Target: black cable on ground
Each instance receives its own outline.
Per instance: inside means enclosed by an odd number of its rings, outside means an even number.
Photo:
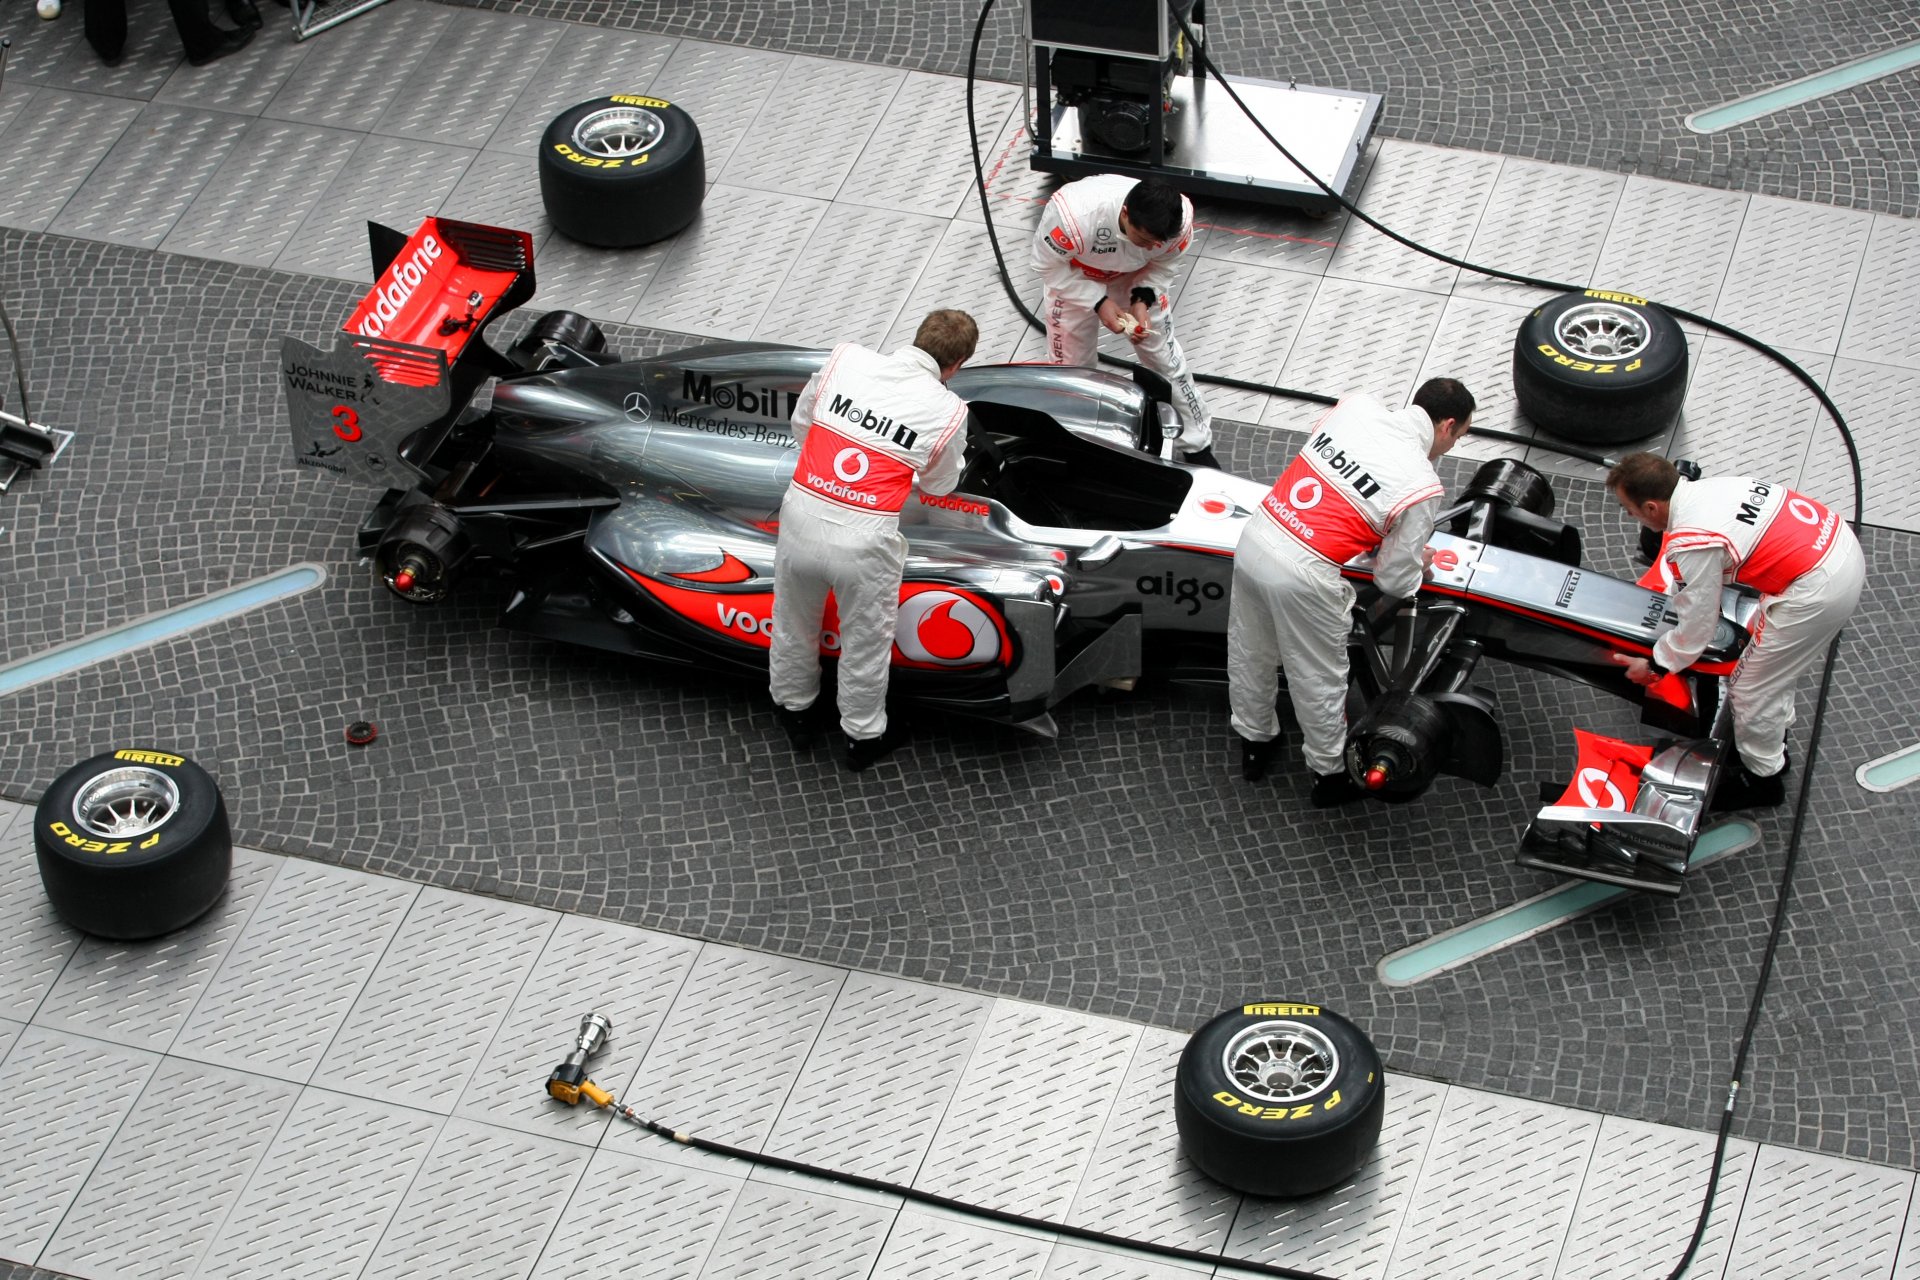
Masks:
[[[1690,1265],[1707,1228],[1731,1130],[1745,1065],[1756,1033],[1792,897],[1814,770],[1843,629],[1829,645],[1813,719],[1772,920],[1731,1075],[1709,1175],[1694,1233],[1668,1280],[1678,1280]],[[1178,11],[1171,10],[1194,57],[1275,149],[1356,219],[1401,246],[1444,263],[1496,279],[1559,292],[1579,292],[1583,287],[1486,267],[1422,245],[1375,220],[1293,156],[1237,94]],[[1864,483],[1857,444],[1841,413],[1824,388],[1796,362],[1778,350],[1730,326],[1688,310],[1661,304],[1669,313],[1739,342],[1781,366],[1812,393],[1833,423],[1847,454],[1854,491],[1854,515],[1849,524],[1858,537],[1864,516]],[[1004,289],[1028,324],[1043,328],[1016,293],[1001,252],[987,196],[974,113],[974,91],[979,47],[986,20],[997,0],[984,0],[970,47],[967,76],[967,107],[978,194]],[[1327,396],[1196,374],[1197,381],[1294,397],[1318,403],[1333,403]],[[1608,467],[1612,460],[1543,440],[1492,431],[1476,431],[1480,435],[1551,449]],[[1102,360],[1128,368],[1129,363],[1102,356]],[[1051,110],[1043,101],[1036,110]]]
[[[1323,1275],[1282,1266],[1126,1237],[953,1199],[905,1185],[834,1170],[705,1139],[646,1118],[614,1099],[602,1104],[617,1115],[661,1137],[713,1154],[747,1161],[754,1164],[827,1179],[965,1214],[1040,1232],[1216,1267],[1229,1266],[1235,1271],[1298,1280],[1331,1280]]]

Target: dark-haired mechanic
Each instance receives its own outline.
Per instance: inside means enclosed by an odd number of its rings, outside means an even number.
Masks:
[[[856,343],[839,344],[805,387],[792,414],[791,426],[800,450],[793,479],[783,500],[776,543],[770,690],[785,728],[797,749],[812,745],[821,680],[820,648],[828,594],[834,597],[838,620],[838,702],[849,768],[860,770],[904,741],[905,726],[888,727],[886,696],[907,546],[898,528],[900,512],[913,490],[937,496],[952,491],[961,471],[967,406],[944,385],[974,353],[979,330],[966,311],[936,310],[923,319],[912,344],[886,356]]]
[[[1283,667],[1307,765],[1314,775],[1310,803],[1325,808],[1357,800],[1367,793],[1344,769],[1349,631],[1356,594],[1340,567],[1357,555],[1377,550],[1373,582],[1387,596],[1406,598],[1417,593],[1431,556],[1427,547],[1444,494],[1433,464],[1468,433],[1476,401],[1463,385],[1449,377],[1424,382],[1408,407],[1393,410],[1371,395],[1346,395],[1312,427],[1308,439],[1244,528],[1236,553],[1229,607],[1228,666],[1232,727],[1239,741],[1243,777],[1263,778],[1279,746],[1277,667]]]
[[[1048,201],[1032,240],[1032,262],[1045,283],[1041,317],[1046,325],[1049,361],[1062,365],[1096,366],[1098,327],[1129,336],[1140,362],[1172,383],[1175,410],[1182,427],[1174,447],[1189,462],[1213,467],[1211,418],[1173,333],[1170,296],[1177,260],[1192,242],[1192,202],[1162,181],[1097,174],[1062,186]]]
[[[1693,664],[1710,643],[1721,614],[1722,588],[1732,583],[1751,587],[1761,593],[1761,623],[1728,685],[1737,758],[1717,784],[1712,809],[1725,812],[1782,803],[1789,761],[1784,740],[1794,718],[1794,687],[1856,610],[1866,569],[1862,549],[1850,526],[1824,505],[1781,484],[1742,477],[1684,480],[1670,460],[1640,451],[1621,460],[1607,475],[1606,485],[1630,516],[1663,537],[1659,561],[1663,576],[1674,580],[1671,604],[1680,621],[1654,641],[1651,659],[1616,654],[1631,680],[1644,686]]]

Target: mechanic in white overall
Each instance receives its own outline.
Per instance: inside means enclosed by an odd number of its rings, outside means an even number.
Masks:
[[[1784,742],[1794,718],[1795,685],[1854,613],[1864,585],[1865,557],[1852,528],[1825,505],[1778,484],[1744,477],[1683,480],[1671,461],[1640,451],[1621,460],[1607,475],[1607,486],[1627,513],[1647,528],[1664,535],[1658,564],[1678,582],[1670,603],[1680,622],[1656,639],[1650,659],[1616,653],[1631,680],[1644,686],[1694,663],[1710,643],[1720,616],[1723,585],[1740,584],[1761,592],[1761,624],[1728,683],[1737,758],[1717,784],[1712,810],[1725,812],[1782,803],[1789,757]]]
[[[1096,325],[1129,336],[1141,364],[1171,382],[1181,430],[1174,446],[1186,462],[1213,467],[1211,418],[1173,332],[1169,293],[1178,258],[1191,244],[1193,223],[1192,202],[1164,182],[1117,175],[1094,175],[1062,186],[1048,201],[1032,239],[1032,263],[1044,282],[1042,317],[1047,329],[1048,361],[1061,365],[1096,366],[1098,358]]]
[[[1457,380],[1436,377],[1420,386],[1410,406],[1392,411],[1369,394],[1345,396],[1312,427],[1307,442],[1245,525],[1237,550],[1229,604],[1228,669],[1232,727],[1240,742],[1242,773],[1250,781],[1263,777],[1279,748],[1278,667],[1284,667],[1305,761],[1314,775],[1310,802],[1323,809],[1362,798],[1367,792],[1344,769],[1349,632],[1356,593],[1339,568],[1356,555],[1377,550],[1373,581],[1385,595],[1405,599],[1417,593],[1432,555],[1427,548],[1444,495],[1433,464],[1467,434],[1476,401]]]
[[[805,386],[792,416],[792,430],[801,452],[783,503],[776,543],[769,688],[795,749],[810,747],[816,727],[824,611],[831,591],[838,616],[838,700],[849,768],[861,770],[905,741],[906,725],[888,731],[886,696],[907,544],[898,527],[900,513],[912,490],[935,496],[951,492],[962,470],[967,405],[943,385],[974,353],[979,331],[970,314],[938,309],[922,320],[913,343],[886,356],[853,342],[839,345]]]

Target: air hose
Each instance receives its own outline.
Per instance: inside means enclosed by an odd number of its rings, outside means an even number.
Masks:
[[[1835,635],[1827,651],[1770,928],[1729,1080],[1707,1184],[1693,1234],[1668,1280],[1679,1280],[1689,1266],[1706,1231],[1734,1119],[1742,1077],[1759,1021],[1791,901],[1818,749],[1843,630]],[[1194,56],[1268,142],[1352,217],[1401,246],[1448,265],[1496,279],[1559,292],[1579,292],[1579,286],[1483,266],[1425,246],[1389,228],[1359,208],[1293,155],[1249,108],[1211,60],[1184,17],[1171,9]],[[1812,393],[1833,423],[1847,454],[1854,491],[1853,531],[1858,536],[1864,517],[1864,486],[1857,444],[1843,416],[1824,388],[1790,357],[1753,337],[1709,317],[1661,303],[1669,313],[1737,341],[1784,368]],[[970,43],[967,76],[967,117],[979,200],[1003,287],[1016,309],[1034,329],[1045,327],[1026,307],[1012,284],[991,212],[980,154],[974,100],[979,51],[985,24],[997,0],[984,0]],[[1332,405],[1334,399],[1326,395],[1195,373],[1196,381]],[[1546,440],[1476,428],[1476,435],[1555,450],[1604,467],[1614,460]],[[1101,360],[1128,369],[1134,365],[1102,354]],[[1037,110],[1050,110],[1050,104],[1039,103]]]

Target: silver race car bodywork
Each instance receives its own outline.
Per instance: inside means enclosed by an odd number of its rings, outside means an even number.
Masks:
[[[505,354],[485,343],[486,328],[532,292],[531,245],[522,234],[432,218],[408,241],[388,232],[380,277],[331,352],[288,338],[282,350],[296,461],[382,491],[359,534],[381,580],[405,600],[431,603],[476,571],[504,575],[512,587],[501,622],[538,635],[656,660],[763,678],[771,628],[773,557],[779,510],[798,455],[789,424],[798,396],[827,353],[765,344],[714,344],[635,361],[605,355],[590,322],[563,312],[544,317]],[[1089,685],[1128,687],[1146,673],[1222,681],[1233,550],[1268,486],[1165,457],[1166,388],[1149,375],[1134,381],[1091,369],[1003,364],[962,369],[949,386],[971,405],[966,466],[953,495],[912,495],[901,521],[908,544],[891,690],[906,701],[1052,735],[1052,707]],[[1504,754],[1491,696],[1467,683],[1485,655],[1557,672],[1642,704],[1648,721],[1708,744],[1703,806],[1718,764],[1719,685],[1744,643],[1738,599],[1705,660],[1659,699],[1626,682],[1614,654],[1645,654],[1668,619],[1663,594],[1579,567],[1579,533],[1550,519],[1552,496],[1539,474],[1513,463],[1489,463],[1441,524],[1433,583],[1416,607],[1377,605],[1356,625],[1350,768],[1389,800],[1418,794],[1441,772],[1489,783],[1501,775]],[[1371,597],[1365,557],[1345,569]],[[829,614],[821,649],[830,658],[837,644]]]

